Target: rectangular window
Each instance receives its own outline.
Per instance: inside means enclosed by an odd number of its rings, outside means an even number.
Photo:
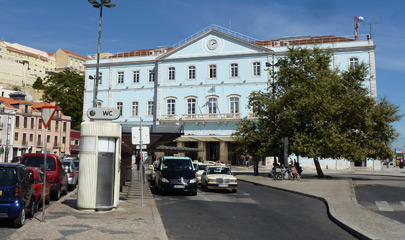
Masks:
[[[175,68],[174,67],[170,67],[169,70],[169,80],[175,80]]]
[[[256,76],[261,76],[261,66],[260,62],[254,62],[253,65],[253,75]]]
[[[231,70],[230,68],[231,73],[231,77],[238,77],[238,65],[237,63],[233,63],[232,65],[231,63]]]
[[[67,123],[65,122],[63,122],[63,132],[66,132]]]
[[[209,66],[209,78],[210,78],[212,79],[217,77],[216,69],[216,65],[214,64],[210,65]]]
[[[140,71],[133,71],[133,83],[139,83],[140,79]]]
[[[230,113],[239,113],[239,98],[237,97],[231,97],[230,100]]]
[[[14,141],[18,141],[18,133],[16,132],[14,137]]]
[[[42,120],[43,119],[39,119],[38,122],[38,129],[42,129],[42,123],[43,125]]]
[[[50,143],[50,140],[51,136],[49,135],[47,135],[47,143]]]
[[[21,117],[17,116],[15,118],[15,127],[18,128],[20,127],[20,118]]]
[[[153,116],[154,114],[154,101],[148,101],[148,108],[147,115],[149,116]]]
[[[119,84],[123,84],[124,82],[124,72],[118,72],[118,79],[117,83]]]
[[[167,114],[170,115],[174,115],[175,113],[175,106],[176,100],[174,99],[168,99],[167,102]]]
[[[62,138],[62,144],[65,144],[66,142],[66,137],[64,135]]]
[[[117,102],[116,106],[120,113],[120,116],[122,116],[123,110],[123,103],[121,102]]]
[[[27,137],[26,133],[23,133],[23,137],[22,142],[23,145],[27,145]]]
[[[35,127],[35,119],[33,118],[31,118],[31,129],[34,129]]]
[[[208,112],[209,114],[213,114],[217,113],[217,98],[209,98],[208,101]]]
[[[349,59],[350,63],[350,67],[352,68],[356,67],[359,63],[359,62],[358,58],[354,57]]]
[[[132,102],[131,116],[138,116],[139,114],[139,103],[137,102]]]
[[[102,72],[99,72],[98,85],[101,85],[102,83],[102,79],[103,75]]]
[[[59,121],[56,121],[55,124],[55,131],[58,131],[59,125]]]
[[[149,82],[155,82],[155,74],[154,70],[149,70]]]
[[[191,80],[195,80],[196,78],[196,67],[194,66],[189,66],[188,69],[188,79]]]
[[[38,146],[40,146],[42,144],[41,139],[42,135],[41,137],[41,134],[38,134],[37,145]]]
[[[34,135],[32,134],[30,134],[29,141],[32,142],[33,142]]]
[[[195,98],[191,98],[187,100],[187,114],[195,114],[196,112],[196,100]]]
[[[28,127],[28,118],[26,117],[24,117],[24,120],[23,125],[24,129],[27,129]]]
[[[57,146],[58,144],[58,137],[56,136],[54,136],[54,146]]]

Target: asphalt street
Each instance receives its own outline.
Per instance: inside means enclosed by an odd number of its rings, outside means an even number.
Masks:
[[[240,181],[237,194],[224,191],[203,192],[199,190],[198,195],[194,196],[171,194],[163,196],[154,195],[160,213],[169,238],[174,240],[181,239],[200,239],[355,239],[354,237],[336,225],[328,218],[325,204],[319,200],[287,192],[277,190]]]
[[[405,179],[396,177],[378,176],[353,176],[353,183],[356,195],[357,201],[363,206],[374,212],[399,222],[405,224]]]

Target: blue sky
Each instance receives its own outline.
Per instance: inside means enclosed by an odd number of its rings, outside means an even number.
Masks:
[[[367,1],[359,0],[296,0],[292,1],[284,0],[275,1],[265,0],[155,0],[112,0],[117,6],[111,9],[103,8],[101,51],[114,53],[172,45],[213,24],[219,25],[260,40],[269,40],[287,36],[305,35],[320,36],[325,35],[348,36],[354,33],[353,16],[362,16],[375,27],[372,31],[376,47],[376,61],[377,93],[379,98],[386,96],[390,102],[400,106],[400,112],[405,113],[404,91],[405,87],[405,13],[405,0],[389,0],[385,1],[371,0]],[[91,6],[87,0],[40,0],[36,1],[24,0],[0,0],[0,40],[13,42],[54,53],[59,47],[85,56],[96,54],[97,48],[99,10]],[[405,118],[393,125],[401,135],[392,147],[405,149]],[[369,34],[370,25],[360,23],[359,34]]]

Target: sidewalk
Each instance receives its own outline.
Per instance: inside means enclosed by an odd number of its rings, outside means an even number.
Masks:
[[[120,201],[117,209],[110,211],[103,212],[85,211],[79,211],[76,206],[77,198],[77,190],[73,191],[56,203],[52,204],[45,212],[45,222],[41,222],[42,212],[39,212],[37,218],[27,219],[26,224],[10,237],[10,239],[75,239],[79,240],[83,239],[87,240],[92,239],[117,239],[166,240],[167,236],[159,213],[152,194],[146,182],[143,189],[144,195],[143,207],[141,203],[141,185],[139,179],[139,173],[135,170],[132,175],[132,181],[127,183],[120,195]]]
[[[233,172],[237,174],[238,179],[249,182],[263,185],[278,189],[297,193],[317,198],[325,202],[329,212],[329,216],[339,225],[361,239],[385,239],[389,240],[396,239],[404,239],[405,225],[371,211],[358,204],[356,198],[351,179],[344,176],[347,174],[364,174],[377,175],[400,176],[405,177],[405,170],[397,168],[385,168],[380,171],[375,171],[362,168],[357,168],[346,170],[323,170],[325,175],[330,177],[323,179],[317,179],[315,170],[308,169],[304,169],[302,181],[276,181],[266,176],[270,169],[270,167],[259,167],[259,176],[253,176],[253,168],[236,167],[232,167]]]

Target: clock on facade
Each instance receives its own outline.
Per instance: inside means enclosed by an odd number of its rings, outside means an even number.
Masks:
[[[210,39],[208,42],[208,48],[211,50],[213,50],[217,48],[218,44],[218,43],[216,39]]]

